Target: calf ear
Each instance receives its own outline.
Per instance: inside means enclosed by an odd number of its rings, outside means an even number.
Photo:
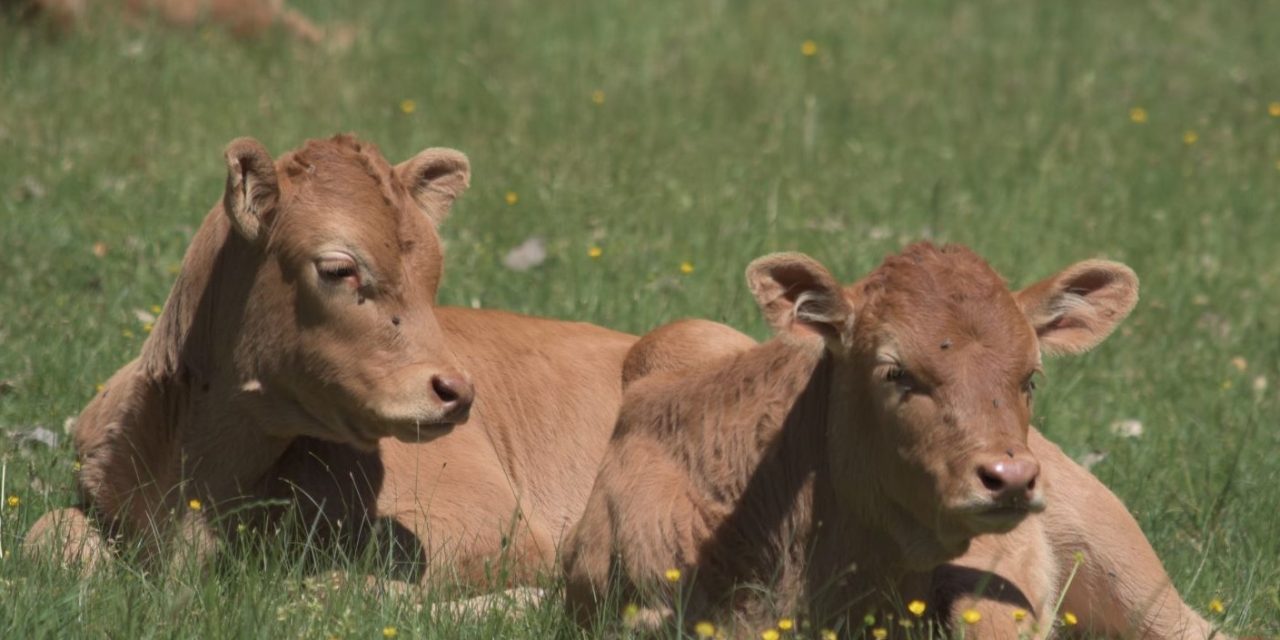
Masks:
[[[448,216],[453,203],[469,186],[470,168],[467,156],[456,150],[445,148],[428,148],[412,158],[396,165],[395,176],[408,190],[418,204],[437,225]]]
[[[237,232],[248,240],[257,241],[279,199],[279,186],[273,160],[264,146],[255,139],[243,137],[231,141],[224,152],[228,172],[223,202],[224,208]]]
[[[1092,348],[1105,339],[1132,310],[1138,300],[1138,279],[1135,273],[1124,264],[1101,260],[1088,260],[1074,264],[1055,275],[1015,293],[1017,301],[1036,331],[1042,352],[1048,355],[1082,353]]]
[[[826,268],[812,258],[800,253],[775,253],[757,259],[748,266],[746,273],[748,285],[766,319],[776,332],[817,333],[830,340],[835,340],[847,346],[851,341],[854,316],[853,306],[845,295],[842,287]]]

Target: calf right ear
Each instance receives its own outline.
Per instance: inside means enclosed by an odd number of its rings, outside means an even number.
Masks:
[[[470,173],[469,161],[466,155],[459,151],[447,148],[428,148],[412,158],[401,163],[394,168],[396,176],[434,223],[439,224],[447,217],[455,200],[465,192],[469,185]]]
[[[1087,260],[1070,266],[1055,275],[1034,284],[1016,293],[1015,298],[1035,330],[1043,353],[1051,355],[1079,353],[1089,350],[1106,338],[1133,309],[1138,299],[1138,278],[1130,268],[1123,264],[1104,260]]]
[[[237,232],[246,239],[252,242],[258,239],[279,199],[279,186],[273,160],[263,145],[253,138],[243,137],[234,140],[228,145],[224,155],[228,170],[223,202],[224,208]]]
[[[851,342],[855,314],[853,307],[839,283],[824,266],[806,255],[798,253],[775,253],[757,259],[748,266],[746,273],[748,285],[766,319],[776,332],[815,333],[846,346]]]

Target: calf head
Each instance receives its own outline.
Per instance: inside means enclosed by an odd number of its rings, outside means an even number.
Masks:
[[[442,273],[442,248],[435,228],[468,185],[470,164],[462,153],[448,149],[428,149],[392,168],[375,147],[346,135],[312,142],[274,162],[260,142],[245,137],[232,141],[225,152],[228,174],[222,206],[251,273],[242,273],[245,306],[226,339],[233,344],[236,374],[245,394],[262,396],[259,405],[272,405],[281,416],[274,428],[370,448],[384,435],[407,440],[429,439],[466,420],[473,395],[471,382],[447,348],[432,308]]]
[[[1021,291],[1013,292],[987,263],[967,248],[920,243],[887,260],[867,278],[843,288],[820,263],[800,254],[777,254],[754,261],[747,277],[759,304],[776,331],[821,334],[831,355],[833,376],[827,438],[828,461],[840,500],[857,510],[859,517],[881,525],[907,548],[906,557],[924,569],[963,552],[972,536],[1006,531],[1045,506],[1039,464],[1026,446],[1034,393],[1043,355],[1084,352],[1103,340],[1131,310],[1137,300],[1137,277],[1123,264],[1096,260],[1081,262]]]

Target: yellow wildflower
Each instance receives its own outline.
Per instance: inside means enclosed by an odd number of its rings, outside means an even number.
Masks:
[[[694,265],[690,262],[686,261],[681,263],[680,268],[680,272],[686,275],[691,274],[695,271]]]
[[[73,471],[77,472],[81,471],[82,467],[82,463],[78,460],[73,462]]]
[[[387,626],[382,629],[382,634],[384,638],[394,638],[398,636],[398,631],[396,627],[392,626]]]
[[[7,497],[6,503],[9,508],[18,508],[21,504],[21,500],[19,496],[15,495],[11,495]]]
[[[1130,119],[1133,123],[1140,124],[1146,123],[1148,119],[1148,113],[1143,107],[1135,106],[1130,109],[1129,113]]]
[[[1012,612],[1012,616],[1015,621],[1019,622],[1023,621],[1027,617],[1028,613],[1025,609],[1016,609]]]
[[[693,627],[698,638],[714,638],[716,629],[714,625],[708,621],[700,621]]]
[[[1192,130],[1188,130],[1184,132],[1182,139],[1184,143],[1189,146],[1195,144],[1198,140],[1198,135],[1196,131]]]
[[[681,573],[680,569],[676,568],[670,568],[665,571],[664,575],[667,581],[674,583],[677,582],[681,579]]]
[[[401,111],[406,115],[414,113],[416,109],[416,104],[414,100],[410,99],[406,99],[401,102],[399,106]]]
[[[802,43],[801,50],[802,54],[806,57],[811,57],[817,54],[818,50],[818,44],[812,40],[806,40]]]
[[[823,629],[820,633],[821,640],[837,640],[837,635],[834,630],[828,629]]]
[[[1078,624],[1078,620],[1076,616],[1070,612],[1065,612],[1062,617],[1063,622],[1068,626],[1074,626]]]
[[[588,256],[593,259],[598,258],[602,256],[603,252],[602,248],[597,246],[593,246],[588,249]]]
[[[505,201],[508,205],[512,206],[518,203],[519,199],[518,194],[513,191],[508,191],[505,195]]]
[[[100,393],[104,390],[105,386],[101,383],[99,383],[95,385],[95,392]]]
[[[121,335],[126,338],[130,338],[134,337],[134,333],[131,330],[125,329],[121,331]]]
[[[1225,611],[1225,607],[1223,602],[1218,598],[1213,598],[1210,602],[1208,607],[1211,613],[1216,614],[1221,614]]]
[[[193,498],[188,501],[188,507],[193,511],[200,511],[202,508],[202,503],[198,498]]]
[[[780,632],[776,629],[769,629],[761,632],[761,640],[778,640],[781,636]]]
[[[154,315],[159,315],[162,311],[162,307],[159,305],[152,305],[150,308],[150,312]]]
[[[887,638],[888,634],[887,630],[881,627],[877,627],[872,629],[871,633],[872,637],[876,640],[884,640]]]
[[[142,325],[142,330],[146,333],[151,333],[154,328],[154,324],[151,322],[147,322]]]
[[[623,619],[629,621],[634,619],[639,614],[639,607],[633,603],[629,603],[624,608],[622,613]]]
[[[1271,102],[1268,106],[1268,114],[1272,117],[1280,118],[1280,102]]]
[[[970,625],[977,624],[982,618],[980,612],[969,608],[962,613],[962,619],[965,623]]]
[[[781,630],[786,631],[790,630],[794,628],[794,620],[788,617],[784,617],[779,620],[777,624],[777,628]]]
[[[595,105],[599,106],[605,104],[606,96],[603,90],[598,89],[593,91],[591,95],[591,100]]]
[[[908,604],[907,608],[909,612],[918,617],[922,617],[927,608],[925,602],[918,600],[913,600]]]

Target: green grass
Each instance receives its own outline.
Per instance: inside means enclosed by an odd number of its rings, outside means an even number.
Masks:
[[[1133,510],[1187,601],[1203,612],[1214,596],[1227,603],[1220,622],[1231,632],[1280,635],[1280,374],[1280,119],[1267,111],[1280,97],[1280,4],[1259,1],[895,2],[534,2],[530,0],[379,3],[298,0],[297,5],[321,22],[351,21],[360,35],[345,53],[308,47],[277,37],[241,43],[220,30],[125,26],[105,15],[73,38],[48,38],[40,29],[0,19],[0,390],[0,429],[11,433],[41,426],[60,433],[101,381],[137,352],[144,334],[133,312],[163,301],[188,239],[223,188],[222,146],[237,135],[254,135],[276,154],[336,131],[355,131],[396,162],[427,146],[456,146],[473,160],[473,186],[442,230],[448,245],[443,304],[473,304],[591,322],[635,332],[687,315],[713,318],[765,335],[740,275],[750,259],[772,250],[802,249],[852,281],[909,240],[925,237],[971,245],[1018,286],[1084,257],[1103,256],[1128,262],[1142,277],[1142,302],[1120,332],[1088,357],[1049,362],[1036,423],[1072,455],[1106,451],[1095,471]],[[413,637],[574,636],[553,603],[520,620],[437,620],[406,602],[342,588],[324,598],[298,591],[302,565],[271,552],[232,557],[223,571],[164,580],[129,569],[84,580],[9,555],[40,512],[70,503],[72,450],[22,447],[6,436],[0,444],[7,493],[23,502],[0,513],[0,637],[376,636],[388,624]],[[533,234],[548,240],[547,263],[524,274],[502,268],[502,254]],[[1127,417],[1142,420],[1146,433],[1130,441],[1110,435],[1107,425]],[[806,38],[818,43],[817,56],[800,55]],[[1130,121],[1134,106],[1148,111],[1146,123]]]

